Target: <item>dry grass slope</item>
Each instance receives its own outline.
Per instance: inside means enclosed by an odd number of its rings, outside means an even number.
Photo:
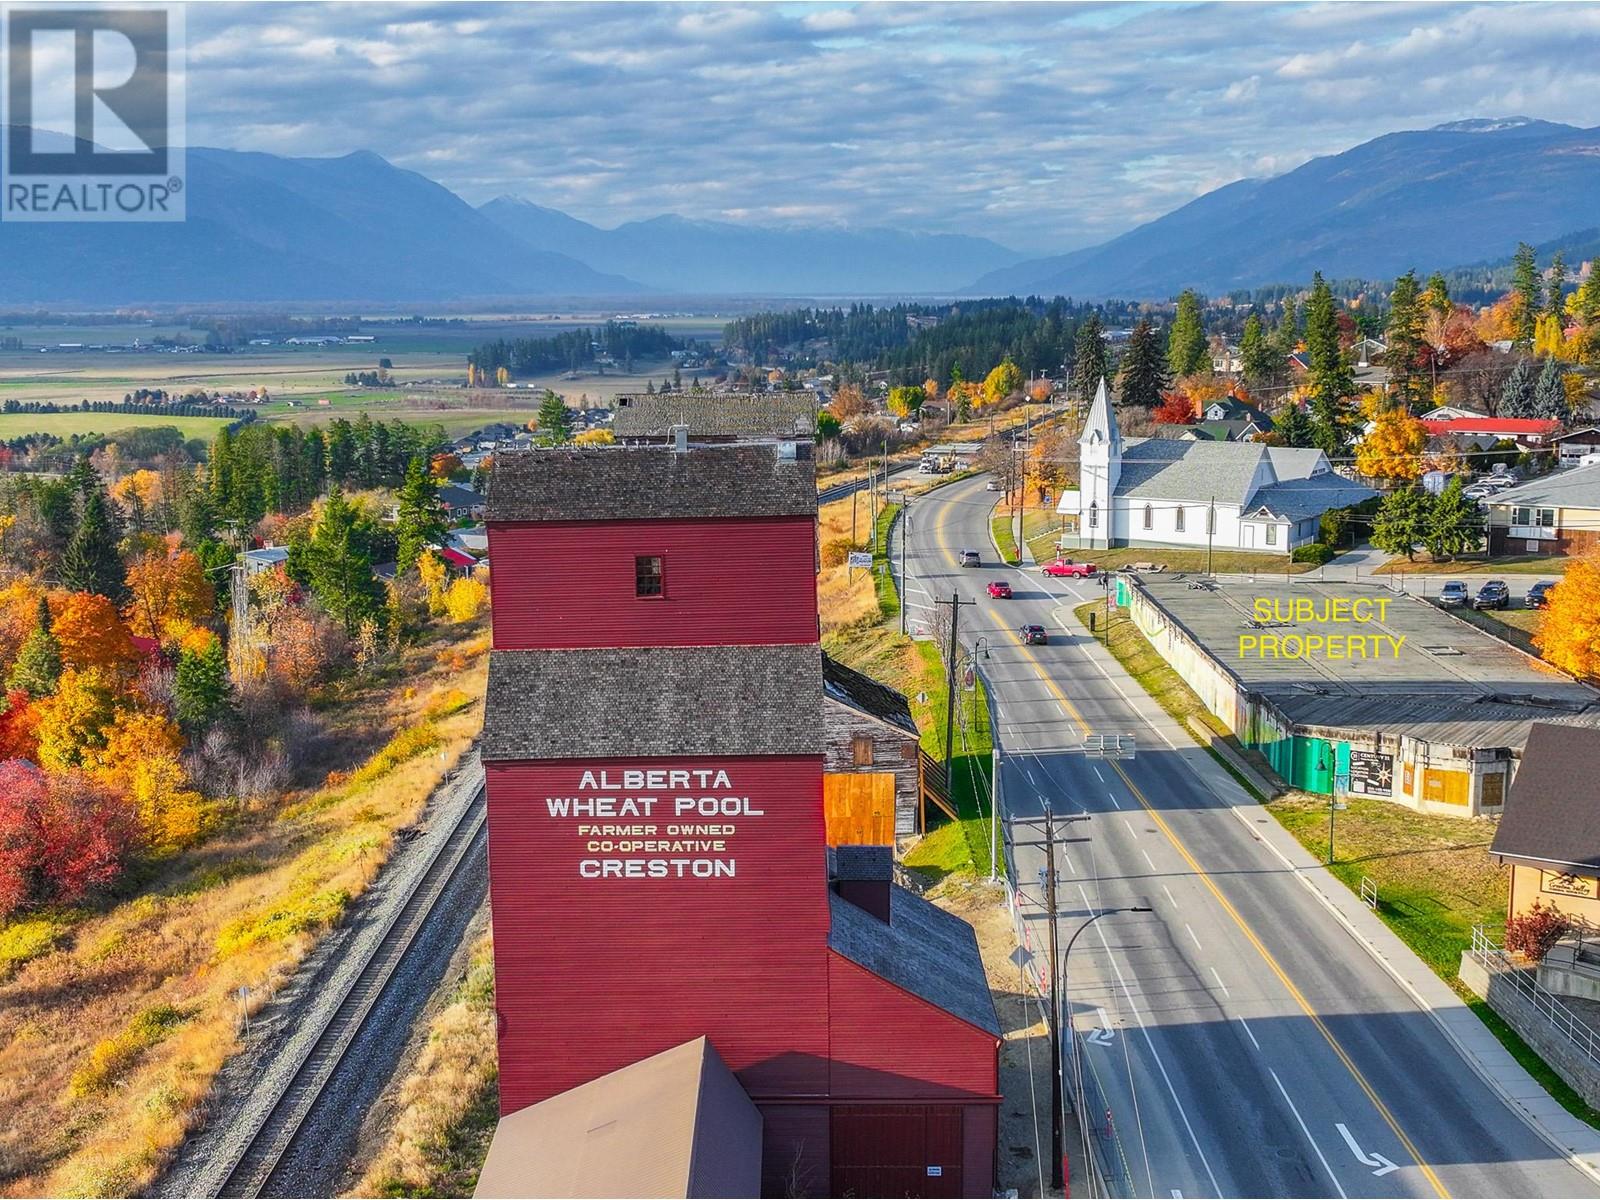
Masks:
[[[243,988],[252,1010],[267,1002],[327,927],[366,889],[386,860],[396,831],[414,823],[431,793],[477,736],[488,639],[478,626],[449,626],[438,631],[387,673],[353,683],[325,713],[331,728],[326,745],[302,757],[329,781],[237,817],[232,826],[201,847],[164,864],[137,897],[101,912],[39,916],[0,932],[0,950],[23,959],[0,984],[0,1188],[10,1195],[132,1195],[148,1188],[186,1132],[205,1119],[205,1098],[217,1069],[236,1049]]]

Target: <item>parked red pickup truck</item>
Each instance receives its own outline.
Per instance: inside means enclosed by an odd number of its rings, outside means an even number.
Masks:
[[[1042,573],[1047,576],[1054,577],[1085,578],[1094,576],[1097,572],[1097,566],[1092,563],[1077,563],[1070,560],[1058,559],[1050,563],[1045,564],[1042,568]]]

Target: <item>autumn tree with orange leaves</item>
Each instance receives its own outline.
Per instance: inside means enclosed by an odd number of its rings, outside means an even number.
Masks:
[[[1356,471],[1363,476],[1400,481],[1410,481],[1419,478],[1423,469],[1422,455],[1427,445],[1428,433],[1424,424],[1402,407],[1394,407],[1375,412],[1372,427],[1356,448]]]
[[[197,555],[186,549],[171,554],[161,551],[146,552],[130,565],[127,576],[130,598],[124,610],[134,635],[167,643],[178,639],[189,625],[204,618],[212,611],[215,601],[214,590]]]
[[[51,631],[60,644],[62,660],[66,667],[78,669],[95,668],[114,673],[129,665],[136,655],[127,625],[122,620],[113,602],[106,597],[95,593],[73,592],[65,597],[52,622]]]
[[[1570,565],[1564,577],[1548,594],[1548,605],[1543,611],[1533,640],[1544,659],[1556,667],[1583,678],[1600,679],[1600,549],[1595,549]]]

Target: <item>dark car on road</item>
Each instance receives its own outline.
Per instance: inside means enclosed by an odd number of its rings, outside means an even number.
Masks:
[[[1525,600],[1525,606],[1531,609],[1548,607],[1550,598],[1550,592],[1555,586],[1554,581],[1539,581],[1532,585],[1526,595]]]
[[[1025,624],[1020,627],[1019,633],[1024,644],[1032,645],[1037,644],[1047,644],[1048,640],[1045,628],[1038,624]]]
[[[992,598],[1012,598],[1012,587],[1008,582],[997,580],[990,582],[987,586],[988,595]]]
[[[1439,605],[1445,608],[1467,606],[1470,601],[1470,594],[1465,582],[1457,580],[1445,583],[1440,593],[1438,600]]]
[[[1508,585],[1503,580],[1490,580],[1482,585],[1472,601],[1472,607],[1477,610],[1488,609],[1507,609],[1510,603],[1510,593]]]

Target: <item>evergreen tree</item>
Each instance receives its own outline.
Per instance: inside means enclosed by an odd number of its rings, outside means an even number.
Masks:
[[[1285,444],[1290,447],[1307,448],[1313,445],[1315,431],[1309,416],[1303,406],[1298,402],[1291,400],[1285,403],[1274,416],[1274,432],[1283,438]]]
[[[1481,513],[1476,504],[1462,495],[1463,487],[1461,476],[1455,476],[1434,500],[1428,512],[1424,542],[1434,560],[1443,560],[1476,548],[1479,544],[1483,522]]]
[[[1390,297],[1391,306],[1386,328],[1389,377],[1399,404],[1409,405],[1421,398],[1424,378],[1420,368],[1424,345],[1423,326],[1423,308],[1415,271],[1409,271],[1396,280]]]
[[[1428,278],[1424,300],[1429,308],[1442,315],[1448,315],[1453,309],[1453,302],[1450,296],[1447,282],[1442,273],[1436,271]]]
[[[402,575],[411,570],[424,549],[443,540],[447,526],[446,515],[438,494],[438,486],[428,473],[422,456],[413,456],[408,465],[404,484],[397,493],[398,504],[395,525],[398,546],[396,559],[397,575]]]
[[[301,449],[301,473],[305,488],[305,496],[307,503],[321,494],[327,478],[327,449],[326,440],[320,428],[314,427],[305,434]]]
[[[1541,285],[1534,248],[1526,243],[1519,243],[1513,259],[1512,293],[1514,297],[1513,314],[1516,347],[1525,350],[1532,347],[1541,300]]]
[[[125,567],[118,549],[118,538],[108,499],[102,487],[96,486],[82,499],[76,528],[68,542],[61,559],[60,575],[63,585],[71,590],[94,592],[120,602],[126,592]]]
[[[1519,357],[1504,384],[1497,409],[1496,416],[1512,418],[1529,418],[1534,416],[1534,398],[1535,380],[1532,368],[1532,360],[1525,357]]]
[[[541,441],[550,445],[559,445],[569,441],[571,436],[570,429],[571,415],[562,396],[547,388],[538,411],[538,434]]]
[[[1261,317],[1253,312],[1246,320],[1240,343],[1240,357],[1245,386],[1253,391],[1271,386],[1281,376],[1285,357],[1267,337]]]
[[[1203,324],[1199,296],[1191,289],[1187,289],[1179,296],[1176,314],[1169,336],[1167,352],[1168,364],[1172,377],[1179,378],[1200,371],[1207,363],[1207,345]]]
[[[1161,403],[1163,391],[1169,384],[1167,368],[1157,335],[1147,319],[1140,319],[1134,327],[1121,363],[1119,378],[1120,399],[1122,403],[1153,408]]]
[[[1566,271],[1563,255],[1557,251],[1552,260],[1549,277],[1546,288],[1545,313],[1554,318],[1561,324],[1565,324],[1565,314],[1563,304],[1563,290],[1565,285]]]
[[[220,639],[212,638],[203,650],[184,649],[180,654],[173,680],[173,695],[175,715],[181,727],[192,736],[208,728],[228,710],[230,693],[226,656]]]
[[[1289,296],[1283,300],[1283,311],[1272,333],[1272,345],[1285,360],[1296,351],[1299,339],[1298,318],[1295,297]]]
[[[1309,362],[1308,382],[1311,392],[1311,419],[1313,427],[1313,444],[1332,457],[1338,455],[1346,445],[1344,402],[1355,391],[1352,373],[1339,344],[1339,329],[1334,298],[1321,273],[1317,271],[1313,278],[1313,287],[1306,314],[1306,339]]]
[[[1536,418],[1566,422],[1572,413],[1567,400],[1564,382],[1567,371],[1566,364],[1552,354],[1545,359],[1533,391],[1532,404],[1533,414]]]
[[[1373,546],[1389,554],[1405,554],[1408,560],[1413,559],[1415,550],[1425,539],[1434,498],[1418,487],[1405,487],[1392,492],[1384,498],[1375,516],[1370,537]]]
[[[315,526],[305,559],[305,569],[311,589],[325,608],[342,623],[348,636],[353,636],[362,619],[374,615],[382,602],[381,590],[373,573],[370,547],[371,531],[336,484],[329,491],[320,518]]]
[[[347,419],[340,417],[330,423],[327,441],[327,476],[333,483],[347,484],[354,476],[356,465],[356,444],[353,427]]]
[[[62,671],[61,648],[51,629],[51,619],[46,599],[42,594],[38,601],[36,626],[22,644],[7,681],[7,686],[12,689],[22,689],[35,698],[53,694]]]
[[[1079,406],[1086,409],[1093,399],[1101,379],[1110,375],[1102,326],[1098,313],[1091,311],[1078,328],[1073,352],[1071,391]]]

